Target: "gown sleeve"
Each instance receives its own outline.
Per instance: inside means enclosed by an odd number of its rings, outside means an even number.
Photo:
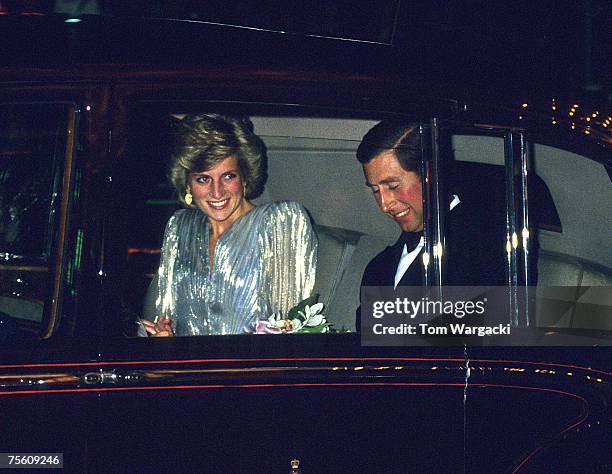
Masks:
[[[170,318],[175,324],[175,298],[173,294],[175,290],[173,283],[174,272],[178,249],[178,217],[176,212],[169,220],[166,226],[161,252],[160,265],[158,271],[158,292],[155,306],[156,312],[155,322],[161,318]]]
[[[317,259],[317,238],[305,209],[298,203],[288,201],[276,203],[267,217],[266,234],[264,238],[263,252],[268,275],[270,306],[273,314],[287,315],[288,311],[298,303],[311,295],[314,289]]]

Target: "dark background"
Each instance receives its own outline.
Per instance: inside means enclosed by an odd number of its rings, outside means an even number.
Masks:
[[[612,0],[331,0],[81,0],[0,0],[0,16],[55,17],[62,21],[67,17],[80,17],[83,24],[71,27],[83,31],[94,16],[115,23],[111,40],[132,51],[148,42],[149,54],[133,52],[135,58],[144,59],[164,56],[198,63],[204,48],[211,55],[211,41],[193,39],[199,34],[217,33],[221,43],[230,43],[256,64],[258,53],[253,48],[268,41],[286,44],[287,56],[303,58],[306,66],[314,55],[320,64],[323,56],[328,56],[328,63],[335,66],[350,62],[353,71],[356,63],[362,69],[384,69],[427,81],[441,81],[452,91],[474,96],[506,97],[519,100],[528,95],[581,99],[609,109],[612,97]],[[155,34],[133,36],[146,22],[154,25]],[[161,37],[169,44],[153,45]],[[103,51],[96,51],[93,57],[104,58]],[[109,32],[109,27],[104,25],[97,33]],[[174,39],[176,43],[174,51],[169,49]]]

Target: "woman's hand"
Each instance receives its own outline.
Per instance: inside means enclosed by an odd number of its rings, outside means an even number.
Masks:
[[[171,327],[171,320],[168,318],[161,318],[155,323],[152,322],[145,319],[141,319],[140,322],[142,324],[148,335],[155,337],[168,337],[174,335],[173,331]]]

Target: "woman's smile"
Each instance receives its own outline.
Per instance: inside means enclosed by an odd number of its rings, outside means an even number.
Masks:
[[[217,210],[223,210],[228,204],[230,200],[228,199],[224,199],[226,200],[218,201],[208,201],[208,204],[212,207]]]
[[[253,205],[244,197],[245,189],[237,158],[232,155],[218,162],[208,170],[192,173],[189,178],[189,188],[193,198],[193,203],[204,213],[209,217],[214,235],[220,235],[232,225],[234,221],[252,209]]]

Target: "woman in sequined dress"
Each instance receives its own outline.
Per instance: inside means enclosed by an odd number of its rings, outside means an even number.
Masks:
[[[174,155],[170,173],[171,180],[186,208],[178,211],[167,221],[158,276],[158,292],[155,322],[142,320],[143,327],[150,336],[233,334],[252,332],[258,320],[267,318],[273,314],[284,315],[295,305],[311,295],[314,285],[317,254],[317,241],[307,213],[299,203],[287,201],[256,206],[250,201],[261,193],[267,177],[263,142],[254,134],[251,120],[214,114],[185,116],[179,126],[179,147]]]

